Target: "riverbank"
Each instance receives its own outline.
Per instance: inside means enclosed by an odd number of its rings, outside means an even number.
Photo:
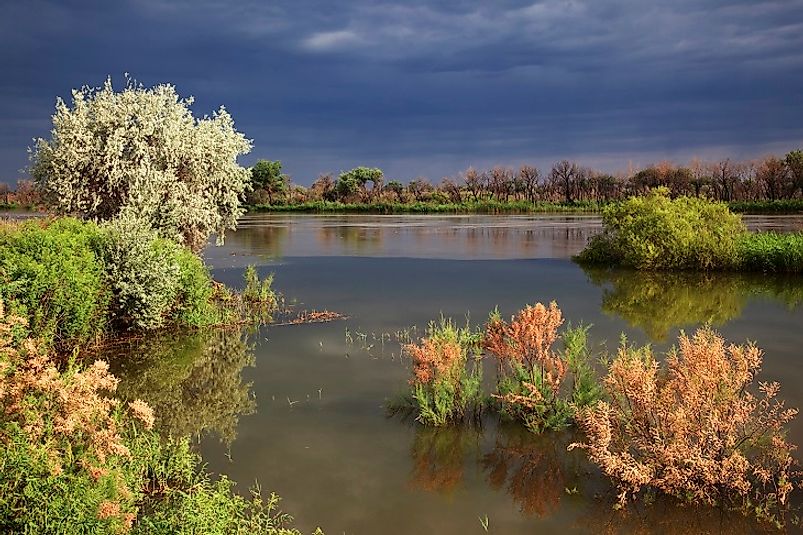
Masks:
[[[612,203],[589,201],[580,201],[572,203],[541,201],[536,202],[483,200],[457,203],[433,203],[429,202],[397,203],[380,202],[374,203],[345,203],[337,201],[317,201],[292,204],[260,204],[247,206],[248,213],[333,213],[356,214],[500,214],[601,213],[604,208]],[[742,214],[803,214],[803,199],[796,200],[762,201],[743,201],[728,203],[728,207],[732,212]]]

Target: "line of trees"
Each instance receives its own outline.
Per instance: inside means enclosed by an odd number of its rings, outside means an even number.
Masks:
[[[413,202],[454,203],[492,201],[506,202],[515,201],[572,203],[581,202],[607,202],[642,194],[656,187],[666,187],[672,196],[702,196],[727,202],[742,201],[771,201],[803,198],[803,150],[794,150],[781,157],[773,155],[750,161],[735,161],[730,159],[708,162],[696,159],[684,166],[665,161],[625,173],[612,174],[598,171],[569,160],[558,161],[546,172],[528,164],[517,167],[497,166],[484,170],[471,167],[456,175],[445,177],[437,184],[424,177],[416,177],[405,184],[396,179],[386,180],[381,169],[360,167],[335,175],[328,173],[319,175],[310,187],[293,184],[288,175],[282,173],[281,162],[260,161],[252,169],[253,190],[248,197],[249,204],[293,204],[318,201],[338,201],[348,203],[409,203]]]
[[[706,162],[696,158],[684,166],[665,161],[625,173],[612,174],[598,171],[569,160],[557,161],[547,172],[530,165],[517,167],[497,166],[484,170],[471,167],[453,176],[444,177],[436,184],[425,177],[417,177],[406,183],[396,179],[387,180],[382,170],[377,168],[359,167],[335,175],[328,173],[319,175],[309,187],[293,183],[290,176],[283,172],[281,161],[260,160],[251,168],[252,190],[247,194],[246,203],[253,205],[265,204],[276,205],[323,201],[338,201],[346,203],[403,203],[424,202],[441,204],[489,201],[509,202],[514,201],[567,203],[586,202],[608,202],[642,194],[656,187],[666,187],[674,198],[683,195],[709,198],[727,202],[803,199],[803,150],[793,150],[782,156],[771,155],[756,160],[738,161],[727,159]],[[32,180],[20,180],[15,191],[0,183],[0,204],[30,206],[43,204],[39,192]]]

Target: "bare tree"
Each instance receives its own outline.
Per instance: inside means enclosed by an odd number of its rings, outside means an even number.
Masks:
[[[462,173],[463,181],[465,182],[466,188],[471,194],[475,202],[478,201],[481,194],[484,190],[487,179],[483,173],[479,173],[475,168],[469,167],[466,171]]]
[[[550,174],[550,181],[559,186],[562,190],[566,202],[569,203],[573,202],[573,193],[574,183],[579,170],[576,164],[567,160],[563,160],[553,165]]]

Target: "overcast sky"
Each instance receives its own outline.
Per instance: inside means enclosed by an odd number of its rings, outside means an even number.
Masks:
[[[241,162],[249,165],[258,158],[279,159],[297,182],[307,185],[321,171],[337,172],[359,165],[380,166],[390,178],[408,179],[421,174],[437,181],[466,167],[529,162],[544,167],[563,157],[611,171],[662,159],[749,157],[803,147],[803,0],[749,1],[546,0],[542,1],[345,0],[231,1],[206,0],[76,1],[0,0],[0,67],[0,180],[14,182],[27,162],[27,149],[33,137],[48,136],[56,96],[68,98],[72,87],[101,84],[109,74],[118,88],[126,71],[146,86],[170,81],[183,96],[195,95],[194,113],[199,117],[224,104],[234,117],[237,128],[254,140],[254,151]]]

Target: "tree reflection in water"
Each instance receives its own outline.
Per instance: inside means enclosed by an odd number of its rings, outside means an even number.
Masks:
[[[803,304],[803,281],[800,277],[766,274],[709,273],[673,272],[649,272],[615,269],[583,268],[590,281],[599,286],[603,286],[602,307],[604,312],[621,317],[632,326],[641,328],[654,341],[665,341],[674,329],[708,323],[719,326],[740,316],[748,300],[753,297],[765,297],[782,303],[791,308]]]
[[[578,484],[576,473],[578,466],[577,459],[582,460],[582,452],[568,452],[567,448],[571,441],[571,433],[559,432],[536,435],[518,426],[509,425],[499,427],[493,449],[482,457],[481,463],[491,487],[498,490],[504,488],[522,513],[526,515],[549,516],[557,510],[562,497],[566,495],[568,488],[576,489]]]
[[[412,447],[411,446],[412,468],[410,483],[413,488],[444,494],[450,494],[461,487],[463,481],[465,464],[469,456],[477,458],[479,454],[481,433],[476,427],[430,427],[416,424]]]
[[[243,381],[242,370],[255,364],[253,349],[248,342],[247,333],[240,329],[214,329],[177,336],[175,332],[161,334],[128,344],[122,351],[115,347],[111,360],[113,371],[119,378],[118,395],[127,400],[142,399],[152,406],[157,416],[156,427],[164,434],[172,436],[197,436],[212,434],[229,444],[235,437],[240,416],[255,413],[256,403],[251,391],[251,384]]]

